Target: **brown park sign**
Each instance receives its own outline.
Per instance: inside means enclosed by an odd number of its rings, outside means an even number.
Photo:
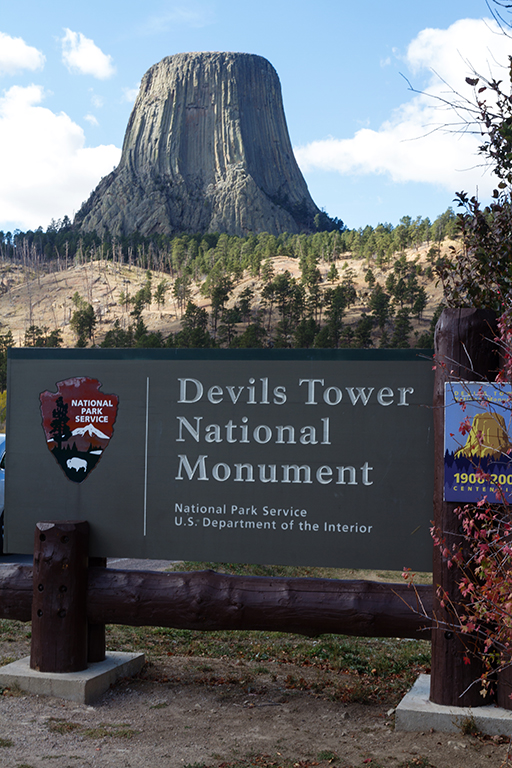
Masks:
[[[428,352],[416,350],[56,350],[15,348],[9,351],[8,389],[5,543],[8,552],[32,552],[35,523],[59,519],[88,520],[91,528],[91,555],[390,569],[431,569],[432,545],[429,533],[433,496],[432,365]]]

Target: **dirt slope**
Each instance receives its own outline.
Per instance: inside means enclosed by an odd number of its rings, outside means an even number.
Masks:
[[[64,346],[74,346],[76,340],[69,324],[73,310],[72,295],[77,292],[93,305],[98,320],[94,342],[98,344],[117,319],[126,328],[133,320],[127,309],[118,303],[122,293],[133,295],[146,283],[146,271],[139,268],[105,262],[97,261],[54,272],[35,274],[19,266],[4,263],[0,265],[0,334],[12,330],[16,345],[23,346],[25,331],[32,325],[52,329],[61,328]],[[179,309],[172,295],[173,279],[167,274],[153,272],[152,283],[154,289],[161,280],[166,280],[169,287],[162,307],[154,303],[143,311],[143,319],[149,330],[162,332],[165,336],[180,329]],[[369,266],[365,261],[349,258],[336,261],[341,280],[347,269],[353,270],[359,300],[347,313],[346,322],[357,321],[364,307],[364,295],[369,289],[363,278]],[[414,321],[414,326],[420,333],[427,329],[433,313],[441,298],[441,288],[421,275],[419,281],[427,290],[429,303],[421,321]],[[255,292],[254,309],[259,307],[261,282],[245,273],[234,289],[230,304],[234,303],[243,289],[250,285]],[[288,270],[294,276],[300,279],[299,260],[278,256],[272,260],[276,274]],[[408,260],[418,259],[425,268],[428,246],[408,252]],[[209,301],[201,296],[198,285],[193,285],[191,298],[195,303],[208,308]],[[377,280],[383,285],[389,270],[385,271],[371,265]],[[320,267],[324,286],[329,284],[326,277],[330,265],[324,262]],[[444,248],[450,244],[446,240]]]

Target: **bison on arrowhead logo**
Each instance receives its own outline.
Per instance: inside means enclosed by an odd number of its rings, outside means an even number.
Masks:
[[[98,463],[107,447],[113,434],[119,399],[117,395],[100,393],[101,381],[87,377],[75,377],[56,383],[57,392],[44,391],[40,395],[40,403],[42,418],[42,424],[48,447],[68,478],[74,482],[80,483],[85,480]]]

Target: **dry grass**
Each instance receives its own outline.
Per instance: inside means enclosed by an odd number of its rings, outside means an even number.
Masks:
[[[134,295],[146,282],[146,270],[110,262],[97,261],[71,267],[59,272],[35,274],[22,267],[4,263],[0,265],[0,331],[4,333],[11,329],[16,345],[23,346],[25,331],[32,325],[61,330],[65,346],[74,346],[75,338],[69,324],[73,310],[72,297],[76,291],[93,305],[99,319],[94,342],[98,344],[117,319],[124,328],[134,321],[128,310],[118,303],[122,292]],[[165,336],[180,329],[180,315],[178,307],[172,296],[173,280],[168,274],[153,272],[154,287],[162,280],[166,280],[169,287],[164,304],[161,308],[154,304],[143,311],[144,322],[151,331],[160,331]],[[364,279],[369,264],[364,260],[353,259],[346,254],[336,262],[341,281],[348,268],[352,271],[359,300],[347,311],[346,320],[348,324],[356,322],[365,308],[365,297],[368,287]],[[423,275],[418,280],[427,290],[429,303],[421,320],[413,319],[414,331],[420,333],[426,331],[442,295],[441,288]],[[253,307],[256,311],[260,304],[261,282],[246,273],[234,288],[228,307],[236,302],[240,293],[249,285],[255,292]],[[272,260],[275,274],[288,270],[295,277],[300,278],[299,260],[277,255]],[[406,255],[409,261],[417,261],[424,269],[427,265],[428,245],[409,250]],[[191,298],[198,306],[208,307],[209,302],[200,293],[200,285],[193,284]],[[372,265],[372,270],[377,280],[383,285],[389,270]],[[322,262],[319,266],[325,286],[329,285],[326,276],[330,265]],[[443,252],[450,247],[452,241],[445,241],[442,245]]]

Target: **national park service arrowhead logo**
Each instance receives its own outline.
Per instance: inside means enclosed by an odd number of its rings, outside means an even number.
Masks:
[[[48,448],[54,456],[68,478],[74,482],[80,483],[85,480],[98,463],[107,447],[113,434],[119,399],[117,395],[100,393],[101,381],[87,377],[75,377],[56,383],[57,392],[46,391],[40,394],[40,402],[43,426]]]

